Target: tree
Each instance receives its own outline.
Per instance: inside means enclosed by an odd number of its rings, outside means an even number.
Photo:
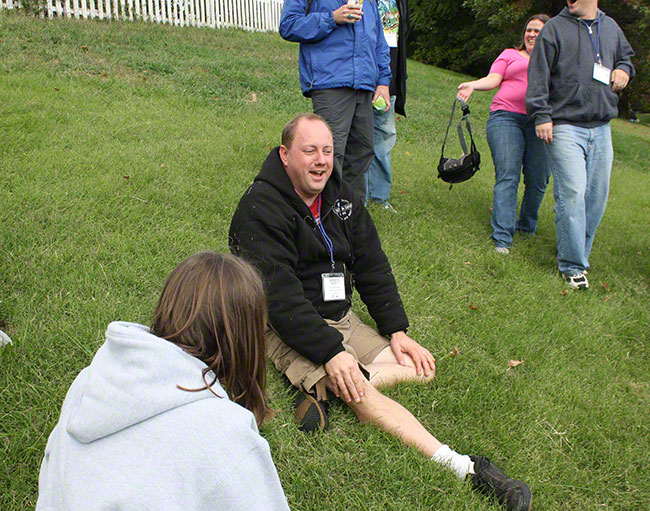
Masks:
[[[474,23],[474,16],[471,10],[463,6],[462,1],[456,0],[409,0],[412,33],[409,46],[414,58],[422,62],[461,72],[469,72],[475,68],[476,60],[475,56],[481,43],[482,38],[488,35],[488,27],[478,27],[478,35]]]
[[[414,58],[423,62],[476,76],[486,75],[492,61],[504,48],[514,46],[521,40],[523,25],[528,17],[538,13],[557,14],[567,3],[561,0],[440,0],[411,0],[412,23],[414,35],[412,49]],[[633,61],[638,75],[622,95],[620,106],[621,113],[625,114],[630,107],[640,111],[650,111],[650,7],[645,0],[599,0],[599,7],[619,24],[637,54]]]

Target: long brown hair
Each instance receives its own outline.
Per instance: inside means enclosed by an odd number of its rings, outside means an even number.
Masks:
[[[155,311],[151,332],[175,344],[191,355],[203,361],[208,367],[203,370],[203,376],[206,386],[198,390],[210,389],[215,395],[212,386],[217,378],[233,400],[253,412],[259,426],[272,412],[266,404],[265,390],[266,378],[265,332],[267,313],[266,301],[260,276],[252,266],[241,259],[231,255],[211,252],[200,252],[186,259],[173,271],[167,280]],[[209,371],[213,371],[215,378],[209,383],[206,376]]]
[[[532,16],[528,19],[524,25],[522,36],[519,45],[515,47],[517,50],[521,50],[525,49],[525,36],[528,25],[531,21],[537,20],[541,21],[545,25],[549,21],[550,17],[545,14],[537,14]]]

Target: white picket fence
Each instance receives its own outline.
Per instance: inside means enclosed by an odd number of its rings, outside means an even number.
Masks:
[[[163,23],[181,26],[210,27],[214,28],[233,27],[256,31],[277,31],[283,0],[42,0],[43,10],[40,15],[51,18],[58,17],[91,19],[138,20],[156,23]],[[21,0],[0,0],[0,9],[21,8]]]

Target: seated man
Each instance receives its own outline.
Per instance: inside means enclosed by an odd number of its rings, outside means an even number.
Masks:
[[[475,488],[496,498],[510,510],[529,510],[533,498],[527,484],[509,479],[486,457],[461,455],[442,444],[404,407],[380,393],[376,387],[403,381],[431,381],[435,371],[435,361],[431,353],[407,335],[408,322],[387,257],[383,251],[373,223],[360,198],[337,173],[333,173],[333,140],[329,127],[317,114],[302,114],[286,124],[282,133],[282,145],[272,150],[253,183],[242,197],[231,223],[229,242],[232,251],[258,266],[264,276],[272,330],[267,337],[267,353],[277,367],[294,385],[306,393],[302,408],[310,408],[325,420],[325,410],[321,403],[328,390],[344,401],[363,423],[371,423],[432,459],[445,465],[463,479],[469,474]],[[357,288],[380,332],[362,323],[350,308],[353,284]]]

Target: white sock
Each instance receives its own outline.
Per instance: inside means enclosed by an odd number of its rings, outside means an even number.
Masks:
[[[474,474],[474,463],[469,456],[460,454],[449,448],[449,446],[445,444],[440,447],[435,453],[431,459],[436,462],[447,466],[451,470],[460,478],[464,480],[468,473]]]

